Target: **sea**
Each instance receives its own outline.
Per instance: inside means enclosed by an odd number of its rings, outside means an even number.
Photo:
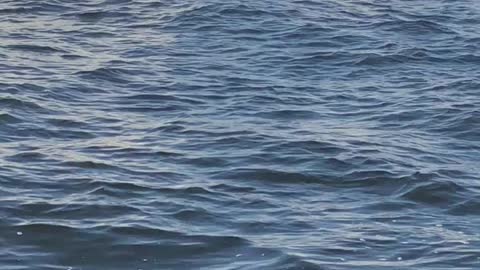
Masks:
[[[480,270],[480,0],[241,0],[0,0],[0,270],[413,270]]]

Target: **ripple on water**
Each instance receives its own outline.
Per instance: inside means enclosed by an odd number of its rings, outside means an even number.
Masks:
[[[413,1],[322,1],[312,0],[262,1],[164,1],[142,0],[70,1],[21,1],[0,2],[1,46],[0,123],[0,265],[6,269],[296,269],[477,269],[479,265],[479,164],[480,112],[478,56],[480,7],[474,0],[425,2]]]

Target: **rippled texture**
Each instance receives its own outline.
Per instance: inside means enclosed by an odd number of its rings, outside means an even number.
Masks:
[[[3,0],[0,4],[0,147],[0,269],[27,269],[292,269],[480,269],[480,144],[480,1],[335,0],[235,1],[203,0],[43,0]]]

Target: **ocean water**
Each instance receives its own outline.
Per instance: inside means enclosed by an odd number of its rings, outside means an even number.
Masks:
[[[475,0],[440,1],[406,0],[311,0],[257,1],[183,0],[1,0],[0,13],[0,269],[138,270],[161,269],[264,270],[480,269],[480,2]]]

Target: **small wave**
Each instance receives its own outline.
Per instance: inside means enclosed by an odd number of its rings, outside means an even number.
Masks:
[[[27,109],[39,112],[44,112],[48,111],[37,103],[32,100],[33,101],[31,101],[24,99],[16,98],[8,96],[4,97],[0,97],[0,105],[4,108],[18,109],[19,108],[23,109]]]
[[[306,119],[314,119],[319,117],[319,116],[316,112],[304,110],[278,110],[280,111],[263,112],[259,112],[255,114],[256,116],[269,119],[281,119],[285,120]]]
[[[70,220],[79,220],[87,218],[96,218],[105,219],[123,216],[133,215],[137,213],[141,213],[140,209],[126,205],[91,204],[89,203],[71,203],[67,204],[59,203],[55,204],[43,202],[37,202],[33,203],[27,203],[19,205],[11,210],[15,214],[27,217],[34,217],[39,214],[40,214],[46,218],[54,219],[58,217],[63,217],[68,216]]]
[[[442,25],[432,21],[421,19],[423,20],[413,20],[409,21],[405,20],[398,20],[376,23],[373,25],[375,28],[384,29],[388,31],[394,31],[398,33],[403,33],[417,35],[423,35],[446,34],[456,34],[453,30],[442,24]]]
[[[17,44],[19,45],[7,45],[6,47],[9,49],[14,50],[27,52],[44,53],[66,53],[66,51],[62,50],[62,49],[49,46],[33,45],[21,44]]]
[[[193,105],[200,105],[205,103],[201,101],[196,99],[185,97],[176,97],[171,95],[153,94],[135,94],[137,95],[133,95],[121,97],[121,99],[124,99],[130,103],[131,102],[141,102],[145,101],[150,103],[155,102],[174,102],[185,103]]]
[[[113,165],[106,163],[94,161],[64,161],[60,164],[64,166],[73,167],[87,169],[102,169],[106,170],[118,168],[114,165]]]
[[[475,215],[480,215],[480,199],[479,197],[475,197],[471,196],[473,197],[467,199],[462,202],[457,203],[448,208],[448,213],[454,215],[462,216]]]
[[[120,68],[105,68],[101,67],[103,68],[98,68],[93,70],[87,71],[81,71],[76,73],[76,75],[89,79],[105,81],[116,83],[127,83],[130,81],[125,77],[131,75],[135,75],[135,72],[133,71],[128,70]]]
[[[281,149],[288,150],[290,149],[297,153],[318,154],[339,154],[342,152],[347,151],[347,149],[341,146],[334,143],[322,141],[308,140],[302,141],[295,141],[283,142],[277,145],[270,147],[265,148],[266,151],[272,151],[275,149]]]
[[[30,13],[35,9],[31,8],[20,7],[16,8],[4,8],[0,9],[0,14],[19,14]]]
[[[329,178],[324,178],[320,176],[306,173],[290,172],[268,169],[260,168],[256,169],[250,168],[241,168],[232,170],[228,172],[222,172],[218,173],[213,177],[223,179],[221,178],[244,180],[254,180],[267,183],[269,182],[274,183],[309,184],[315,183],[320,184],[324,183]]]
[[[429,182],[425,182],[416,184],[407,190],[403,192],[400,196],[411,201],[423,203],[436,206],[446,206],[451,204],[457,201],[461,198],[461,193],[467,192],[465,188],[453,182],[447,181],[439,182],[441,181],[434,181]]]
[[[21,119],[16,117],[11,114],[7,113],[0,113],[0,124],[10,124],[19,123],[23,121]]]
[[[96,11],[92,11],[75,13],[64,14],[67,16],[75,16],[79,18],[80,20],[90,22],[98,21],[105,18],[120,17],[128,17],[132,15],[128,13],[118,12],[104,11],[98,10]]]
[[[48,156],[39,152],[31,151],[27,151],[29,152],[23,152],[15,154],[11,156],[6,157],[7,160],[19,162],[25,162],[40,161]]]

